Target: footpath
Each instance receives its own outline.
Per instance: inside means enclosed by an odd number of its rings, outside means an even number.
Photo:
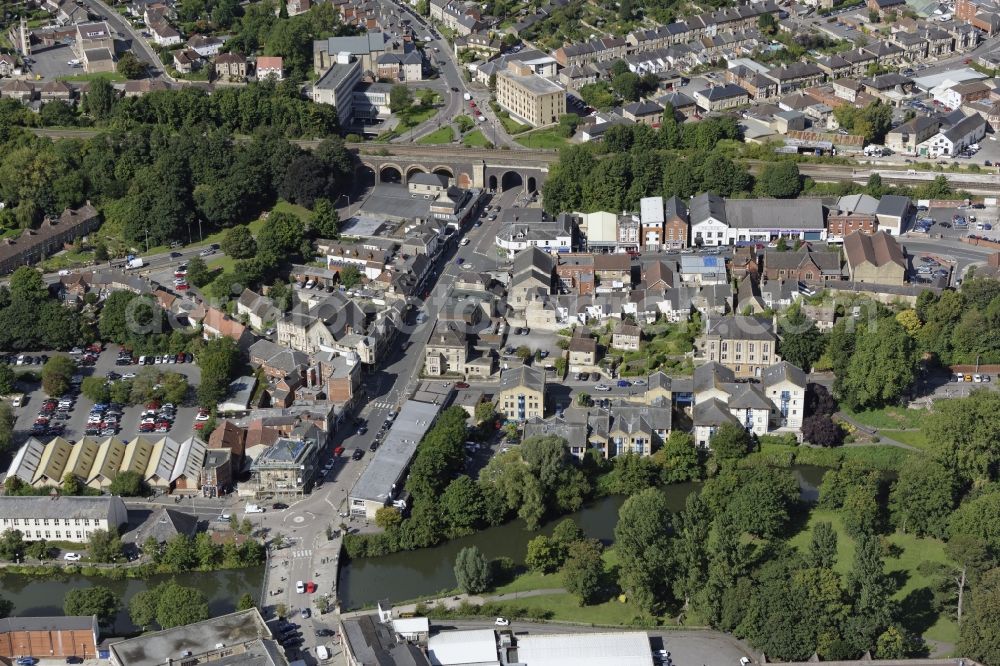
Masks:
[[[504,602],[531,597],[564,594],[568,591],[563,588],[545,588],[540,589],[491,595],[475,595],[461,594],[444,597],[434,598],[423,601],[393,606],[394,613],[398,614],[415,613],[418,605],[431,606],[443,606],[450,609],[458,608],[462,603],[477,605],[494,602]],[[372,610],[360,610],[340,614],[344,617],[353,617],[370,614]]]

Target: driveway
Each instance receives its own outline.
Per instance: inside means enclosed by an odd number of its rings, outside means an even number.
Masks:
[[[79,58],[68,44],[58,44],[51,47],[32,49],[30,57],[33,61],[29,68],[30,73],[41,76],[44,80],[52,80],[57,78],[76,75],[84,73],[82,66],[71,66],[68,62]]]

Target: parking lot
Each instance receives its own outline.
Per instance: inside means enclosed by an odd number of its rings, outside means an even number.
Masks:
[[[198,408],[194,403],[194,392],[200,381],[200,370],[194,363],[155,365],[151,367],[185,375],[191,388],[186,402],[178,406],[170,428],[166,433],[144,433],[153,436],[167,435],[177,439],[186,438],[192,433]],[[66,418],[55,418],[55,411],[51,423],[62,423],[64,430],[61,436],[69,440],[77,441],[86,435],[89,415],[94,404],[91,400],[75,391],[72,408],[64,412]],[[48,398],[38,383],[27,392],[25,402],[16,411],[15,435],[18,445],[29,437],[40,410]],[[117,366],[115,362],[120,348],[113,345],[104,350],[98,357],[94,365],[80,368],[78,374],[84,378],[93,376],[105,377],[109,371],[125,375],[138,372],[143,368],[137,365]],[[140,434],[140,425],[145,405],[123,407],[115,437],[128,441]],[[41,366],[35,365],[29,368],[37,373],[41,370]],[[55,434],[40,434],[44,441]],[[29,369],[26,365],[15,370]],[[50,353],[49,356],[69,354]]]
[[[85,73],[84,67],[80,66],[75,67],[68,64],[70,61],[79,58],[68,44],[59,44],[46,48],[32,49],[31,57],[32,61],[28,70],[33,74],[41,76],[45,80],[52,80],[57,78],[77,75]]]

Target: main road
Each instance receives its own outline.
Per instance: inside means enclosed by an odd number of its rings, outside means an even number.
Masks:
[[[99,8],[108,24],[120,34],[128,36],[131,41],[131,47],[139,59],[145,62],[153,68],[152,73],[154,78],[161,77],[173,83],[174,79],[167,74],[166,69],[155,50],[149,44],[139,31],[137,31],[127,18],[123,17],[118,11],[101,0],[88,0],[95,8]]]

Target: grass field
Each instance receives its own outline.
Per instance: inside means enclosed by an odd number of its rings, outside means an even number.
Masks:
[[[470,147],[481,148],[487,147],[492,144],[485,136],[482,131],[477,129],[465,135],[462,140],[463,144]]]
[[[882,409],[858,412],[843,411],[857,422],[870,427],[881,429],[920,428],[928,413],[926,410],[895,407],[887,407]]]
[[[302,206],[282,200],[276,203],[271,212],[273,213],[278,212],[289,213],[295,215],[305,222],[311,217],[311,212]],[[225,230],[206,235],[202,241],[196,241],[190,246],[202,246],[214,243],[220,243],[225,234]],[[262,217],[252,221],[247,224],[253,234],[256,235],[267,221]],[[198,231],[195,227],[194,232]]]
[[[518,599],[501,605],[505,607],[528,608],[535,608],[552,612],[549,620],[612,626],[631,626],[640,613],[629,604],[613,599],[600,604],[588,606],[580,606],[578,600],[574,595],[563,593],[564,594],[546,595]]]
[[[927,439],[925,432],[922,430],[890,430],[880,430],[879,434],[897,441],[914,447],[923,451],[930,451],[930,443]]]
[[[516,139],[518,143],[528,148],[537,149],[558,149],[568,145],[567,139],[561,136],[557,128],[551,128],[522,135]]]
[[[507,116],[498,114],[498,117],[502,124],[509,134],[513,135],[530,130],[530,125],[522,124]]]
[[[904,610],[904,623],[911,623],[908,628],[923,634],[927,639],[953,644],[957,639],[957,625],[953,618],[928,612],[922,602],[928,595],[926,580],[917,572],[922,562],[950,563],[944,551],[944,543],[936,539],[917,537],[911,534],[894,533],[885,537],[886,542],[899,549],[898,556],[885,558],[886,572],[896,581],[897,589],[893,598],[900,602]],[[815,509],[810,515],[806,528],[790,539],[790,545],[804,552],[808,546],[814,525],[819,522],[831,522],[838,536],[836,571],[845,576],[852,566],[856,542],[846,533],[838,513],[832,511]]]
[[[423,137],[417,141],[418,144],[431,145],[446,144],[451,143],[454,139],[454,133],[451,126],[445,126]]]

